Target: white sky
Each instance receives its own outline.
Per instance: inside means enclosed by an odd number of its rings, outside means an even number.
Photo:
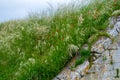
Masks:
[[[22,18],[27,16],[28,14],[28,12],[39,12],[40,10],[44,10],[44,9],[49,7],[49,3],[50,4],[54,7],[55,7],[59,4],[61,4],[66,3],[66,4],[70,2],[70,0],[0,0],[0,22],[1,22],[14,19]]]

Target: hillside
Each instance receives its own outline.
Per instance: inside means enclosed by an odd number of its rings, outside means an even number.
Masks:
[[[91,47],[93,44],[99,37],[104,36],[111,38],[109,34],[106,33],[106,29],[109,23],[108,19],[111,17],[113,12],[120,9],[120,0],[92,0],[89,4],[82,7],[78,3],[70,4],[67,6],[59,8],[55,13],[50,15],[51,16],[44,15],[41,17],[34,16],[28,19],[4,22],[5,23],[0,23],[0,80],[50,80],[54,78],[76,54],[83,55],[81,56],[83,57],[76,61],[75,67],[80,64],[89,59],[90,57]],[[88,44],[89,47],[88,50],[82,50],[82,48],[84,44]]]

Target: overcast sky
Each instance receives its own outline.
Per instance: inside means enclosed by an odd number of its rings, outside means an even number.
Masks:
[[[59,3],[59,5],[65,3],[66,3],[66,4],[70,2],[70,0],[0,0],[0,22],[2,22],[10,20],[23,18],[27,16],[29,12],[39,12],[40,10],[44,10],[49,7],[49,3],[50,4],[54,7],[56,7]]]

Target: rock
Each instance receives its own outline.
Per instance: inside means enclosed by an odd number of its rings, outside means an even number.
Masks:
[[[117,42],[118,46],[119,48],[120,46],[120,41]]]
[[[110,30],[109,34],[114,37],[116,37],[118,35],[118,31],[116,31],[115,27],[114,29]]]
[[[87,61],[86,60],[83,64],[78,66],[75,71],[81,74],[81,75],[85,75],[87,72],[89,68],[89,62]]]
[[[117,19],[117,21],[120,21],[120,16],[118,16]]]
[[[115,23],[117,22],[116,17],[112,17],[110,18],[109,19],[109,27],[111,27],[109,28],[114,27]]]
[[[120,63],[115,63],[113,64],[114,68],[115,69],[120,69]]]
[[[93,63],[90,67],[90,63],[87,61],[86,61],[82,64],[77,66],[74,71],[68,70],[67,69],[67,68],[61,72],[58,76],[53,79],[54,80],[120,80],[120,15],[119,17],[115,16],[116,17],[111,17],[110,20],[110,25],[113,25],[113,28],[109,30],[108,29],[108,33],[112,36],[114,36],[112,37],[117,39],[113,42],[112,41],[112,40],[108,38],[102,37],[92,46],[91,51],[91,52],[95,52],[94,54],[97,58],[96,60],[91,63]],[[83,47],[84,49],[88,49],[88,45],[86,43]],[[118,13],[114,12],[113,15],[117,14]],[[76,49],[78,49],[77,46]]]
[[[113,62],[116,63],[120,63],[120,48],[117,49],[119,50],[114,50],[110,52],[113,54],[113,56],[112,54]]]
[[[112,44],[110,45],[109,45],[107,49],[110,50],[117,50],[118,48],[117,44]]]
[[[117,22],[114,26],[114,27],[119,34],[120,32],[120,22]]]
[[[104,49],[106,49],[112,44],[112,40],[108,38],[108,39],[105,40],[103,45]]]
[[[111,51],[107,50],[102,54],[102,62],[105,64],[109,64],[111,60],[110,52]]]
[[[67,80],[79,80],[81,77],[79,73],[75,72],[71,72],[70,77],[71,78]]]
[[[103,74],[102,80],[112,80],[110,79],[116,75],[116,71],[114,70],[112,71],[105,71]]]
[[[103,45],[105,40],[104,39],[106,38],[103,37],[101,38],[92,46],[91,51],[93,52],[94,51],[100,53],[104,52],[104,46]]]
[[[65,73],[70,71],[65,71],[67,70],[63,71],[59,74],[58,74],[56,78],[62,80],[68,80],[67,77],[68,79],[67,73]],[[70,73],[69,72],[69,74],[70,74]],[[53,78],[53,80],[54,80],[54,79]]]
[[[110,71],[114,70],[114,69],[113,65],[109,64],[105,64],[106,71]]]
[[[100,65],[91,65],[93,66],[89,69],[88,74],[90,73],[94,74],[95,72],[99,72],[100,68]]]

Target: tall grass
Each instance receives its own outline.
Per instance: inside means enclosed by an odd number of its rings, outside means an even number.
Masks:
[[[118,0],[92,0],[91,3],[86,5],[82,7],[76,3],[74,5],[69,4],[69,5],[58,9],[53,15],[49,16],[44,16],[40,18],[36,17],[32,17],[28,19],[13,21],[6,22],[2,23],[0,23],[0,80],[15,80],[13,79],[20,80],[50,80],[58,74],[70,59],[71,57],[69,53],[68,52],[69,45],[73,44],[77,46],[81,49],[81,48],[85,43],[89,43],[89,38],[95,34],[97,34],[101,31],[105,31],[106,28],[108,23],[108,19],[111,15],[114,10],[118,10],[120,7],[120,1]]]

